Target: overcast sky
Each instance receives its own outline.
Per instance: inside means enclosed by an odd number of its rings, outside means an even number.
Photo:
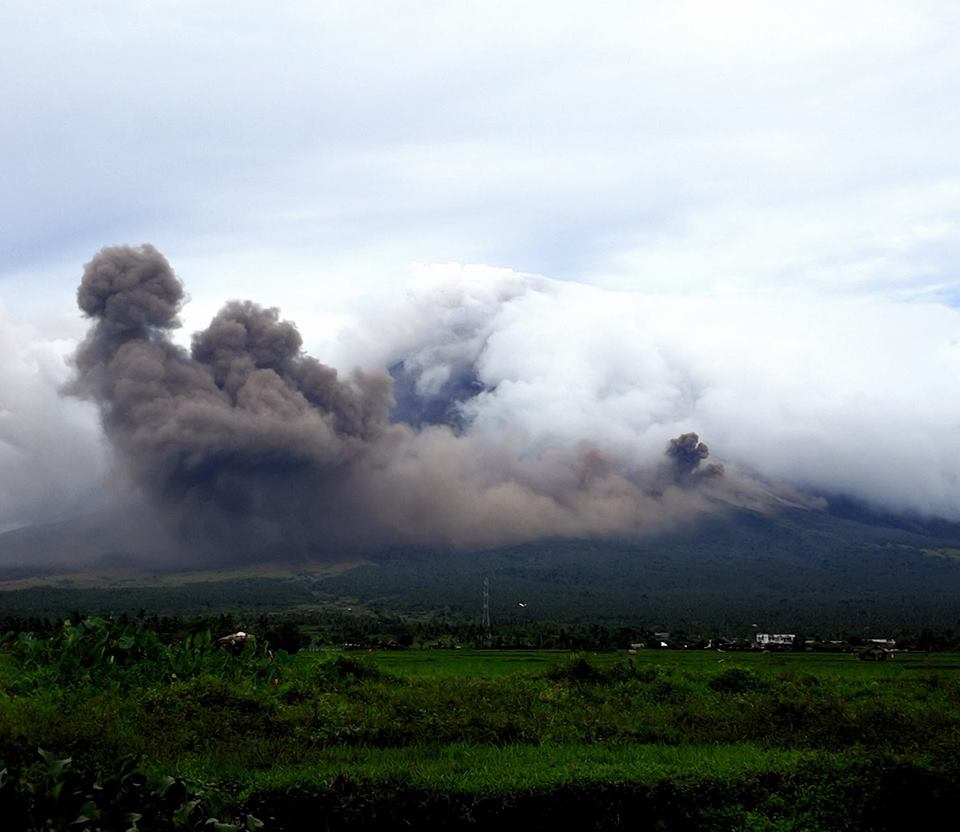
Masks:
[[[343,361],[378,353],[354,336],[369,309],[397,296],[432,263],[491,266],[671,303],[686,300],[727,349],[751,325],[749,307],[776,320],[803,319],[783,358],[816,377],[810,343],[848,348],[866,363],[866,344],[888,344],[883,360],[895,361],[950,449],[960,403],[943,396],[943,379],[956,369],[956,306],[960,304],[960,5],[952,2],[493,2],[227,2],[166,0],[80,3],[7,0],[0,10],[0,341],[6,345],[0,375],[0,461],[8,470],[0,527],[33,510],[10,489],[11,447],[24,459],[60,452],[21,426],[65,372],[62,360],[86,326],[75,309],[75,291],[84,263],[104,244],[151,242],[166,255],[191,292],[185,331],[204,326],[226,298],[243,296],[274,306],[299,323],[307,348]],[[960,515],[960,464],[946,469],[938,511]],[[870,310],[869,335],[861,337],[857,303]],[[683,311],[669,317],[682,333]]]

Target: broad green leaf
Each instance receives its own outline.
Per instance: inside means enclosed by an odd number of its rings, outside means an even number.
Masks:
[[[235,824],[222,822],[215,818],[211,818],[206,821],[206,825],[210,827],[215,832],[238,832],[239,827]]]
[[[54,779],[58,778],[72,763],[72,757],[58,759],[55,755],[38,747],[38,752],[46,764],[49,776]]]
[[[200,800],[193,800],[183,803],[174,813],[172,819],[175,827],[179,828],[187,824],[191,815],[199,804]]]

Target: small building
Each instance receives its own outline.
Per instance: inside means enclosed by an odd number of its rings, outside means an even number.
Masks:
[[[670,639],[668,633],[655,633],[653,638],[646,641],[629,643],[629,653],[634,653],[638,650],[643,649],[662,649],[669,648],[674,649],[683,646]]]
[[[796,634],[780,633],[754,633],[754,644],[761,649],[792,649],[796,640]]]

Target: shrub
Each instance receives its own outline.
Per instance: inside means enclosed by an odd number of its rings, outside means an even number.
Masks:
[[[560,682],[585,683],[596,683],[608,681],[602,670],[593,665],[584,657],[580,656],[561,664],[549,668],[546,674],[550,680]]]
[[[252,638],[245,642],[239,651],[224,650],[212,640],[209,630],[189,635],[179,643],[169,645],[162,642],[156,632],[138,625],[97,618],[88,618],[75,625],[69,619],[50,638],[37,638],[30,633],[9,634],[4,640],[16,664],[23,670],[34,675],[36,685],[43,686],[52,683],[62,686],[117,684],[139,686],[167,680],[190,678],[206,674],[228,679],[249,679],[279,683],[290,662],[287,654],[282,651],[272,655]]]
[[[317,682],[360,682],[368,680],[382,680],[399,681],[394,677],[380,670],[372,661],[345,655],[338,655],[334,659],[321,662],[316,665],[314,673]]]
[[[708,682],[708,687],[715,692],[740,694],[758,690],[764,687],[763,680],[754,672],[744,668],[732,667],[724,670],[711,678]]]

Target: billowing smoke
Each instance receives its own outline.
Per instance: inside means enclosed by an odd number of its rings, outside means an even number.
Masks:
[[[687,432],[669,441],[666,452],[672,464],[675,475],[681,482],[689,482],[699,477],[712,476],[720,476],[723,472],[723,467],[717,464],[701,465],[709,456],[709,449],[707,445],[700,441],[698,434],[694,432]]]
[[[356,371],[347,378],[303,353],[301,334],[275,310],[247,301],[230,301],[204,331],[194,334],[189,352],[171,341],[185,297],[184,288],[163,256],[151,246],[105,248],[85,266],[77,303],[95,323],[75,354],[76,377],[69,392],[95,401],[120,468],[168,526],[180,550],[211,557],[295,556],[387,544],[476,546],[548,536],[624,534],[665,528],[681,519],[726,502],[764,503],[762,490],[747,480],[698,474],[707,448],[690,432],[669,444],[672,473],[664,483],[664,464],[638,466],[636,453],[616,454],[602,441],[544,442],[517,425],[474,431],[471,407],[491,392],[475,378],[440,408],[450,373],[433,371],[433,383],[422,381],[430,363],[416,353],[398,376],[408,385],[406,409],[395,412],[390,373]],[[433,350],[448,357],[463,346],[454,339],[447,350]],[[465,339],[481,347],[475,332],[464,331]],[[472,362],[452,357],[475,376]],[[431,406],[442,418],[426,418]]]
[[[293,325],[280,320],[277,311],[248,303],[229,303],[204,331],[195,335],[190,354],[171,341],[185,291],[164,257],[151,246],[105,248],[87,266],[77,295],[80,308],[97,322],[76,353],[77,377],[70,391],[93,399],[100,407],[104,429],[126,471],[176,527],[182,538],[210,551],[268,549],[288,546],[293,553],[307,546],[324,547],[345,531],[333,518],[345,510],[341,492],[349,486],[350,470],[386,429],[391,399],[387,374],[359,374],[342,381],[333,370],[302,354],[300,336]]]

